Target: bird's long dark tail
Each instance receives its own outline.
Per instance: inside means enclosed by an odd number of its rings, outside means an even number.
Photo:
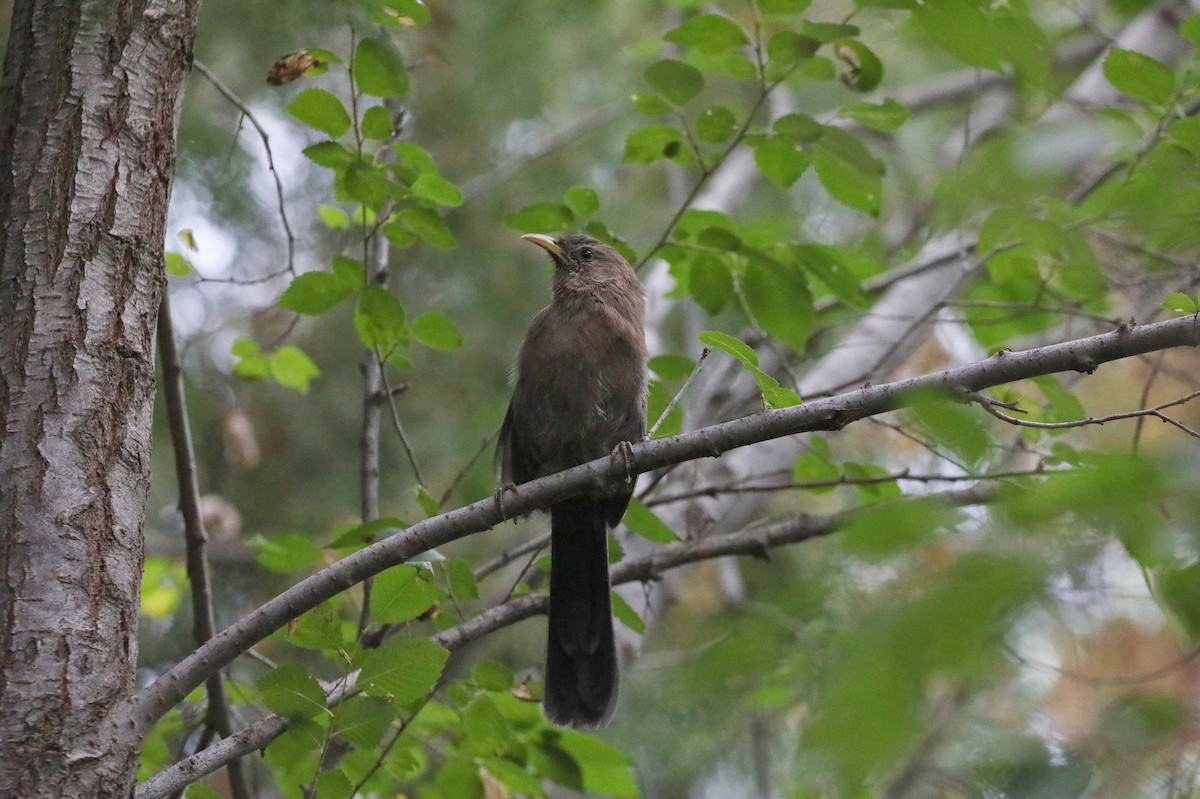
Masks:
[[[551,583],[544,699],[544,711],[550,722],[573,727],[598,727],[607,723],[616,705],[618,684],[618,670],[614,639],[607,554],[607,522],[609,502],[586,499],[574,499],[551,506]]]

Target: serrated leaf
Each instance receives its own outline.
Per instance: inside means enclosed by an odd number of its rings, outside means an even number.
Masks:
[[[306,147],[302,152],[307,158],[317,165],[334,170],[343,170],[356,160],[356,156],[354,152],[338,142],[324,141]]]
[[[457,243],[452,233],[435,210],[425,208],[411,208],[401,211],[396,217],[397,223],[404,229],[416,235],[436,248],[446,250],[454,248]]]
[[[452,596],[460,601],[479,599],[477,583],[470,564],[464,557],[451,557],[442,562],[449,590]]]
[[[350,780],[340,768],[326,768],[320,772],[315,781],[316,799],[350,799],[354,791],[354,787]]]
[[[393,117],[390,111],[382,106],[372,106],[365,111],[360,123],[360,129],[364,138],[379,140],[387,140],[393,135],[394,129]]]
[[[704,86],[704,80],[700,71],[691,65],[672,59],[664,59],[653,63],[646,68],[644,75],[647,83],[659,92],[667,100],[678,106],[682,106],[699,94]]]
[[[398,97],[407,93],[409,86],[408,77],[402,57],[391,41],[384,37],[372,37],[361,40],[355,50],[353,61],[355,83],[359,90],[367,94],[382,97]]]
[[[421,571],[414,566],[401,565],[386,570],[375,577],[371,597],[371,616],[376,623],[399,623],[409,621],[418,617],[439,600],[439,592],[422,575]]]
[[[280,307],[305,315],[319,315],[328,311],[353,293],[353,289],[337,276],[328,272],[306,272],[293,279],[278,301]]]
[[[757,369],[759,361],[755,352],[747,344],[723,332],[710,330],[699,333],[697,338],[705,345],[723,352],[737,359],[746,367]]]
[[[791,407],[802,403],[802,397],[795,391],[779,385],[762,387],[761,391],[764,402],[768,408],[775,409]]]
[[[909,113],[905,107],[891,98],[886,98],[881,104],[875,104],[861,101],[848,104],[841,109],[840,116],[854,120],[867,127],[884,132],[891,132],[900,127],[909,118]]]
[[[982,411],[976,411],[944,395],[932,394],[922,394],[911,399],[910,408],[914,416],[924,429],[933,439],[947,448],[960,459],[970,465],[977,463],[987,454],[991,443],[987,428],[980,418]]]
[[[259,678],[255,684],[265,704],[272,712],[291,718],[307,718],[325,710],[325,694],[316,680],[300,664],[290,663],[276,667]]]
[[[733,280],[728,266],[721,258],[702,252],[692,259],[688,279],[688,292],[709,315],[715,316],[727,305],[734,292]]]
[[[375,748],[394,719],[392,708],[387,703],[372,697],[359,695],[352,697],[339,705],[330,731],[332,735],[339,736],[359,748],[369,750]]]
[[[666,33],[663,37],[664,41],[695,48],[702,53],[713,54],[740,48],[750,42],[742,28],[726,16],[707,13],[691,17],[678,27]]]
[[[471,680],[484,690],[495,692],[502,692],[511,690],[515,682],[514,676],[511,670],[502,663],[492,660],[484,660],[476,663],[471,670]]]
[[[882,199],[882,182],[878,174],[869,174],[843,158],[843,153],[830,146],[825,136],[813,147],[812,162],[816,173],[822,184],[830,194],[835,199],[850,207],[863,211],[873,216],[879,216]]]
[[[845,255],[836,248],[826,245],[816,245],[806,244],[793,247],[792,252],[802,268],[813,275],[837,297],[848,305],[855,308],[864,308],[869,307],[870,301],[859,280],[845,261]]]
[[[759,326],[773,337],[800,353],[804,352],[815,320],[812,298],[806,279],[799,269],[780,264],[754,259],[747,266],[742,276],[742,290],[748,309]]]
[[[595,190],[587,186],[573,186],[564,193],[564,202],[578,218],[585,218],[590,216],[598,210],[600,205],[599,198]]]
[[[679,536],[643,503],[634,497],[630,502],[623,519],[624,524],[630,531],[643,538],[656,543],[669,543],[681,540]]]
[[[809,166],[809,156],[797,147],[793,141],[782,137],[772,136],[767,138],[754,149],[755,162],[760,172],[782,190],[788,190]]]
[[[299,121],[336,139],[343,135],[351,126],[351,119],[341,101],[333,94],[325,90],[317,88],[309,88],[297,95],[288,106],[288,112]]]
[[[614,617],[632,631],[640,635],[645,634],[645,623],[630,604],[617,592],[611,592],[612,609]]]
[[[357,684],[369,694],[401,704],[421,699],[436,685],[449,654],[447,650],[426,639],[405,637],[396,637],[368,653],[364,660]]]
[[[310,357],[299,348],[292,345],[286,345],[279,348],[270,358],[270,365],[271,375],[277,383],[303,394],[307,393],[312,380],[320,376],[320,370]]]
[[[370,349],[377,348],[386,356],[407,341],[408,334],[403,307],[396,296],[381,287],[370,285],[363,290],[355,311],[355,327],[364,346]]]
[[[167,274],[178,277],[185,277],[193,274],[193,269],[190,264],[184,256],[178,253],[172,252],[165,252],[165,267]]]
[[[661,158],[672,158],[681,150],[683,137],[678,129],[666,124],[656,124],[632,130],[626,138],[623,160],[629,163],[650,163]]]
[[[414,494],[418,504],[422,511],[427,517],[431,517],[437,514],[439,508],[439,504],[437,500],[424,485],[417,485],[414,489]]]
[[[505,224],[512,229],[523,232],[555,233],[564,231],[573,226],[575,219],[574,214],[569,207],[562,203],[545,202],[527,206],[505,216]]]
[[[824,126],[809,116],[792,112],[779,118],[772,125],[772,129],[775,134],[789,138],[801,143],[807,143],[815,141],[821,137],[824,131]]]
[[[413,338],[431,348],[443,351],[453,351],[462,345],[464,338],[452,321],[445,314],[438,311],[430,311],[416,318],[412,323],[411,334]]]
[[[1103,71],[1106,77],[1113,86],[1123,93],[1150,105],[1163,106],[1169,102],[1175,90],[1175,79],[1173,71],[1163,63],[1140,52],[1113,47],[1103,62]]]
[[[283,639],[296,646],[314,650],[341,654],[347,642],[342,633],[342,622],[337,609],[332,601],[326,601],[301,615],[279,633]]]
[[[442,205],[454,207],[462,204],[463,196],[460,190],[454,183],[435,173],[426,173],[421,175],[412,183],[411,188],[416,196]]]

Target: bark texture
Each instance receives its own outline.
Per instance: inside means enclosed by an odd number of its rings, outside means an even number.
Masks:
[[[0,797],[117,797],[130,793],[141,740],[127,715],[136,658],[137,620],[154,385],[153,340],[163,278],[163,234],[175,154],[174,143],[182,81],[189,67],[198,0],[73,0],[17,0],[0,92]]]

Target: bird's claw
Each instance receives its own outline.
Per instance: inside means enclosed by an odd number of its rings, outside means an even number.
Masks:
[[[622,460],[625,468],[625,482],[631,486],[633,482],[632,457],[632,444],[628,441],[619,441],[610,454],[610,459],[616,461],[618,457]]]
[[[515,484],[511,482],[504,482],[496,491],[493,497],[496,508],[500,516],[502,521],[508,521],[510,518],[504,506],[504,495],[507,493],[518,494],[518,490]]]

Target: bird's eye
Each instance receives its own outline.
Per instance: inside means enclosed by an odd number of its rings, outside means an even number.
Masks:
[[[585,247],[579,251],[579,255],[581,259],[585,261],[589,261],[593,259],[594,255],[594,251],[590,248]]]

